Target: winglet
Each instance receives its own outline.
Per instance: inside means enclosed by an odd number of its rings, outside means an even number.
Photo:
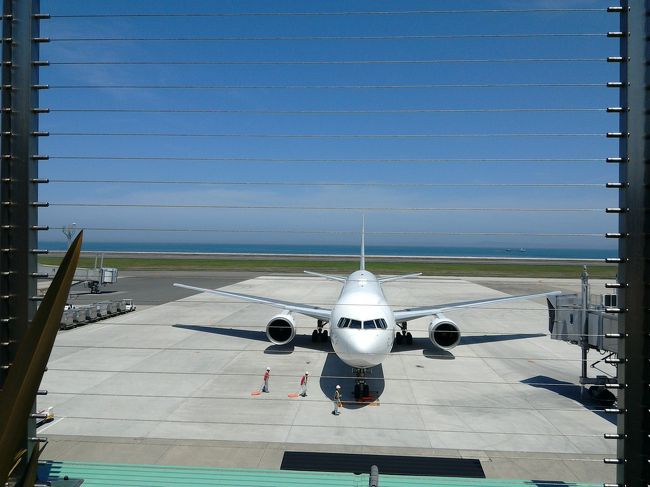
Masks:
[[[360,264],[360,270],[365,270],[365,213],[362,217],[362,226],[361,243]]]

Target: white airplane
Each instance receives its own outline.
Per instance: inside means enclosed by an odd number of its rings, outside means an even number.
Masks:
[[[560,294],[561,291],[432,305],[393,311],[387,302],[380,285],[386,282],[415,277],[422,273],[390,277],[378,277],[365,269],[365,238],[362,230],[360,270],[353,272],[348,278],[304,271],[308,274],[344,283],[337,301],[331,309],[226,291],[209,289],[174,283],[176,287],[219,295],[249,302],[264,304],[285,310],[269,320],[266,329],[267,338],[275,345],[284,345],[292,341],[296,334],[295,321],[292,313],[297,313],[317,319],[317,329],[312,332],[312,341],[328,341],[328,332],[323,327],[329,322],[331,330],[329,336],[334,351],[341,360],[353,368],[356,380],[355,398],[370,395],[365,378],[369,369],[382,363],[390,353],[394,344],[412,344],[412,334],[406,330],[408,321],[429,316],[433,317],[427,331],[433,345],[445,350],[453,349],[460,342],[461,334],[459,327],[442,313],[455,309],[473,307],[493,303],[536,298]]]

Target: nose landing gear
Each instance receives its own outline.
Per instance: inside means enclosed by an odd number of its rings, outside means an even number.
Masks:
[[[409,346],[413,344],[413,338],[410,332],[407,331],[407,322],[398,323],[396,325],[400,327],[401,331],[396,334],[395,339],[395,344],[400,345],[404,343]]]
[[[369,386],[366,380],[366,373],[368,369],[354,368],[353,371],[355,377],[355,381],[354,394],[355,401],[366,400],[370,399],[370,395]]]
[[[312,342],[326,342],[329,340],[328,331],[323,329],[327,322],[322,320],[317,320],[317,329],[312,332]]]

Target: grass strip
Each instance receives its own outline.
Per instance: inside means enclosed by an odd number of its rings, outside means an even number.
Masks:
[[[136,257],[130,258],[109,256],[104,258],[104,267],[114,267],[120,270],[160,270],[179,271],[183,270],[272,272],[281,273],[293,273],[308,270],[319,272],[346,274],[358,270],[358,262],[351,260],[332,260],[304,259],[286,260],[278,259],[200,258],[154,257],[150,258]],[[583,266],[575,263],[559,263],[555,262],[546,264],[509,262],[498,263],[460,262],[425,262],[368,260],[366,269],[377,274],[403,274],[421,271],[425,275],[435,275],[507,277],[574,278],[580,275]],[[589,273],[591,277],[604,279],[615,278],[617,268],[615,265],[589,264]],[[58,265],[61,259],[55,256],[39,257],[39,263],[46,265]],[[95,258],[82,257],[79,262],[80,267],[92,268],[95,264]]]

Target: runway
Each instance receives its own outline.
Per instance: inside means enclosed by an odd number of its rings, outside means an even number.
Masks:
[[[126,315],[59,333],[42,385],[50,394],[39,398],[39,407],[54,406],[58,422],[47,427],[53,448],[44,450],[45,459],[89,460],[88,445],[120,443],[146,457],[141,463],[217,462],[201,456],[183,459],[190,449],[205,445],[219,450],[257,448],[258,465],[277,468],[277,452],[298,445],[318,451],[342,451],[431,455],[441,454],[480,459],[488,476],[583,481],[610,481],[615,470],[602,464],[602,458],[614,454],[615,442],[603,439],[603,433],[615,433],[615,419],[579,396],[580,348],[548,338],[548,318],[544,301],[523,301],[447,313],[463,331],[462,343],[449,353],[433,348],[427,337],[427,319],[414,321],[408,325],[415,338],[413,346],[398,346],[384,363],[374,369],[370,386],[377,399],[373,404],[353,403],[351,370],[334,355],[329,344],[312,344],[310,337],[315,320],[297,315],[298,337],[290,347],[277,347],[265,340],[265,324],[280,310],[207,294],[150,296],[148,306]],[[394,309],[500,296],[499,286],[510,291],[571,289],[580,281],[491,279],[484,282],[457,278],[422,277],[383,285],[386,296]],[[324,306],[335,303],[341,284],[306,276],[230,276],[226,290]],[[167,273],[139,280],[143,286],[150,280],[152,290],[176,280],[192,285],[214,287],[225,284],[205,275]],[[341,384],[346,404],[340,416],[331,415],[334,385]],[[289,394],[298,392],[300,375],[307,369],[311,377],[307,398],[289,398]],[[266,367],[271,366],[270,394],[255,395]],[[218,466],[243,466],[246,462],[234,454],[219,459]],[[157,455],[143,451],[155,444]],[[235,283],[237,277],[253,277]]]

